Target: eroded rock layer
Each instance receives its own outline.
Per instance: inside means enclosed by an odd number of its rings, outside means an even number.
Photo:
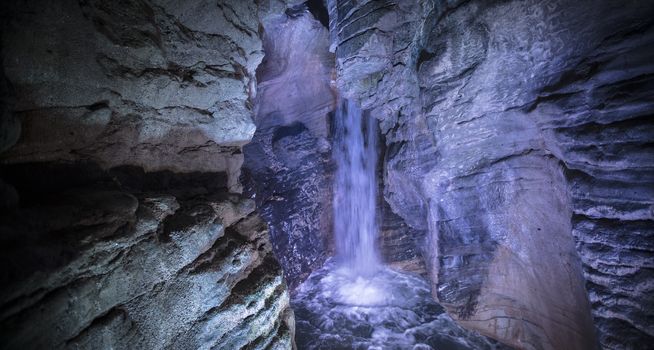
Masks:
[[[263,56],[258,30],[257,7],[253,1],[221,1],[217,3],[201,0],[187,2],[134,0],[120,3],[97,1],[28,1],[3,3],[3,8],[2,47],[4,73],[13,90],[12,112],[22,123],[20,142],[3,156],[5,162],[60,161],[91,160],[107,168],[123,165],[135,165],[150,171],[167,169],[177,171],[219,171],[228,173],[231,186],[238,190],[238,179],[242,156],[239,147],[250,140],[254,132],[249,101],[255,70]]]
[[[255,71],[263,56],[258,13],[274,9],[261,8],[256,1],[155,1],[23,1],[2,3],[0,91],[0,251],[0,349],[74,348],[169,349],[288,349],[294,347],[294,320],[281,267],[273,254],[267,226],[255,210],[255,202],[239,195],[243,145],[250,141],[255,131],[251,101],[256,92]]]
[[[15,186],[21,196],[21,207],[5,212],[0,216],[2,240],[3,289],[0,298],[0,346],[10,349],[55,348],[187,348],[191,349],[230,348],[272,348],[287,349],[292,347],[294,332],[293,317],[281,268],[273,256],[266,225],[254,211],[255,206],[252,200],[226,193],[198,194],[213,186],[214,177],[190,174],[148,173],[118,169],[104,171],[90,164],[45,167],[42,163],[3,168],[3,177]],[[45,171],[51,176],[43,180],[38,173]]]
[[[384,263],[395,270],[413,273],[426,277],[427,273],[425,263],[426,245],[426,230],[416,229],[408,225],[402,217],[394,213],[384,198],[380,198],[378,202],[381,208],[378,209],[381,217],[379,247],[381,256]]]
[[[295,287],[313,271],[321,266],[331,251],[332,211],[332,189],[333,165],[331,160],[330,113],[335,108],[335,97],[330,85],[333,69],[333,55],[328,52],[328,31],[311,13],[306,4],[301,4],[287,7],[281,14],[267,16],[262,19],[264,38],[265,59],[257,71],[258,87],[255,122],[257,130],[251,143],[244,147],[245,161],[244,165],[247,193],[254,195],[260,212],[269,224],[275,253],[279,259],[291,287]]]
[[[566,70],[561,79],[546,88],[530,111],[544,131],[547,146],[557,157],[565,162],[570,194],[573,206],[572,230],[582,262],[593,312],[603,345],[609,348],[638,348],[644,342],[654,342],[654,143],[654,102],[651,98],[654,88],[654,21],[635,20],[621,28],[620,32],[607,36]],[[654,14],[654,7],[642,8],[645,13]],[[610,16],[606,20],[616,21],[616,17]]]
[[[646,2],[492,1],[333,1],[329,2],[332,47],[337,56],[338,86],[349,97],[359,99],[378,119],[387,144],[384,167],[384,194],[392,210],[417,230],[427,230],[427,267],[432,283],[432,293],[460,323],[521,349],[596,348],[595,326],[602,346],[609,348],[633,348],[652,340],[652,250],[649,246],[652,222],[652,126],[651,79],[654,36],[651,31],[654,8]]]

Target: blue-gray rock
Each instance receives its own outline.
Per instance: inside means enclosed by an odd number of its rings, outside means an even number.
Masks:
[[[294,288],[314,270],[320,267],[331,252],[332,210],[332,190],[333,166],[331,158],[330,112],[335,108],[335,97],[331,85],[333,70],[333,55],[328,52],[328,31],[310,12],[305,4],[286,7],[282,14],[270,15],[263,18],[265,59],[257,71],[258,87],[255,122],[258,127],[252,142],[244,147],[245,162],[244,167],[246,193],[254,196],[262,216],[269,223],[273,248],[282,266],[290,286]]]
[[[136,186],[136,171],[126,174],[120,169],[112,169],[108,173],[88,165],[44,167],[43,163],[3,168],[3,175],[17,188],[21,198],[21,206],[0,214],[1,261],[3,266],[0,281],[4,287],[0,295],[0,347],[8,349],[75,348],[157,349],[170,348],[208,349],[217,347],[262,349],[267,348],[289,349],[294,346],[294,320],[282,271],[272,252],[266,223],[256,214],[254,201],[227,193],[226,189],[198,196],[199,185],[213,180],[195,175],[189,177],[164,173],[144,173]],[[39,173],[46,171],[51,175],[49,180],[43,181]]]
[[[384,194],[392,209],[416,229],[427,229],[427,265],[434,295],[460,323],[514,346],[529,349],[595,348],[596,331],[603,348],[627,349],[651,342],[654,332],[651,321],[653,277],[650,272],[653,254],[647,243],[652,233],[652,159],[649,147],[654,136],[650,117],[654,108],[651,100],[653,59],[652,3],[640,2],[433,1],[330,1],[331,43],[337,58],[337,85],[347,96],[359,99],[379,120],[387,145],[384,168]]]
[[[77,1],[2,2],[0,93],[0,222],[0,349],[82,348],[203,349],[217,348],[294,349],[294,319],[282,270],[273,253],[268,228],[255,209],[254,201],[236,194],[242,190],[239,180],[243,156],[242,147],[254,136],[253,102],[256,92],[255,71],[263,57],[258,15],[275,12],[254,1],[203,1],[133,0],[116,2],[85,0]]]
[[[257,4],[253,1],[222,1],[218,3],[202,0],[180,2],[163,0],[137,1],[115,4],[94,0],[54,2],[2,3],[2,13],[11,20],[2,22],[2,50],[4,74],[13,88],[15,99],[11,112],[23,125],[20,141],[3,155],[3,163],[42,161],[94,161],[107,168],[123,165],[139,166],[149,171],[170,170],[179,172],[194,171],[223,171],[229,174],[232,191],[240,191],[238,180],[243,159],[240,147],[252,138],[255,128],[252,118],[251,99],[255,93],[255,71],[264,55],[258,29]],[[4,125],[2,139],[10,138]],[[3,112],[3,124],[8,120]]]

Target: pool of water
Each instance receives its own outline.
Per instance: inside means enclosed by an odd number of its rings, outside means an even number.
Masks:
[[[296,341],[299,349],[437,349],[441,350],[478,349],[505,349],[501,345],[474,332],[468,331],[457,325],[431,297],[428,284],[420,277],[396,272],[387,268],[381,268],[376,273],[364,277],[330,259],[321,269],[314,272],[298,289],[292,299],[292,303],[296,318]]]

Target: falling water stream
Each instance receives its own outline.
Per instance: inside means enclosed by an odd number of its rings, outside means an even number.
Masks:
[[[337,165],[337,169],[335,174],[333,207],[334,211],[334,229],[337,253],[341,264],[346,266],[356,274],[363,276],[369,276],[378,271],[381,266],[376,245],[378,229],[376,219],[376,175],[377,153],[376,130],[372,118],[364,118],[362,112],[354,102],[348,100],[338,108],[335,120],[335,141],[333,153],[333,157]]]
[[[368,116],[352,101],[343,101],[336,112],[333,157],[337,166],[334,185],[334,235],[336,243],[336,256],[315,272],[298,288],[292,299],[296,317],[296,340],[299,349],[497,349],[499,345],[475,333],[465,330],[457,325],[431,297],[427,282],[418,276],[400,273],[383,266],[377,248],[378,228],[376,214],[377,187],[376,178],[377,154],[377,131],[374,119]]]

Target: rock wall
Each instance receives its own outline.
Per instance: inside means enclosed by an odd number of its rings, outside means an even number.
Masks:
[[[257,72],[258,90],[255,121],[257,128],[252,142],[244,148],[246,193],[254,195],[260,212],[269,225],[275,253],[279,259],[291,287],[295,287],[314,270],[320,267],[332,251],[331,235],[332,231],[332,181],[333,167],[331,156],[330,113],[334,110],[336,97],[330,84],[333,73],[334,57],[327,49],[329,44],[328,31],[314,16],[306,4],[284,5],[281,11],[270,11],[275,14],[262,18],[265,57]]]
[[[572,206],[572,230],[581,259],[594,317],[605,348],[626,349],[637,348],[654,340],[654,209],[654,118],[654,102],[651,97],[654,91],[654,11],[654,6],[633,6],[634,20],[626,23],[622,19],[625,10],[613,12],[605,17],[607,28],[621,28],[615,32],[603,28],[594,30],[607,32],[599,43],[567,68],[560,79],[547,86],[529,109],[529,115],[538,121],[539,126],[543,131],[546,146],[556,157],[564,162]]]
[[[263,348],[286,349],[294,347],[294,319],[282,270],[273,254],[266,223],[256,214],[254,201],[239,195],[243,145],[250,141],[255,131],[252,101],[256,93],[255,71],[263,56],[258,14],[266,10],[253,1],[196,1],[134,0],[115,2],[86,0],[78,1],[33,1],[3,2],[0,84],[0,197],[0,285],[0,347],[9,349],[64,348]]]
[[[223,193],[204,197],[193,194],[199,186],[210,187],[213,181],[211,177],[189,179],[164,173],[139,173],[116,169],[102,171],[98,165],[45,165],[32,163],[3,168],[3,178],[17,187],[22,207],[0,214],[3,270],[1,278],[0,346],[4,349],[75,348],[141,348],[154,349],[171,348],[202,349],[219,348],[288,349],[294,344],[294,319],[281,269],[273,255],[266,225],[256,213],[254,201]],[[48,173],[49,179],[40,178],[42,173]]]
[[[3,22],[2,51],[4,72],[13,90],[13,113],[22,123],[21,141],[3,155],[3,163],[90,160],[109,168],[122,165],[140,166],[146,170],[203,171],[226,172],[234,191],[238,191],[239,171],[243,158],[239,148],[251,139],[255,130],[249,99],[255,84],[254,73],[263,56],[258,30],[257,8],[254,2],[228,1],[212,2],[200,0],[188,2],[135,0],[117,4],[91,0],[87,1],[40,2],[24,1],[2,4],[8,20]]]
[[[379,203],[381,207],[379,211],[382,220],[379,234],[380,238],[379,247],[383,263],[396,270],[407,272],[419,275],[423,277],[427,277],[425,261],[425,249],[426,230],[420,230],[407,225],[405,219],[394,213],[386,201],[381,197]]]
[[[569,2],[503,1],[330,1],[329,5],[332,46],[337,58],[337,85],[349,97],[356,98],[378,118],[387,143],[384,165],[384,195],[392,210],[416,230],[427,230],[426,261],[434,295],[461,324],[521,349],[595,348],[595,328],[604,348],[627,349],[651,341],[652,279],[650,262],[653,255],[648,243],[652,224],[652,158],[649,150],[653,134],[651,116],[652,31],[652,4],[634,1]]]

